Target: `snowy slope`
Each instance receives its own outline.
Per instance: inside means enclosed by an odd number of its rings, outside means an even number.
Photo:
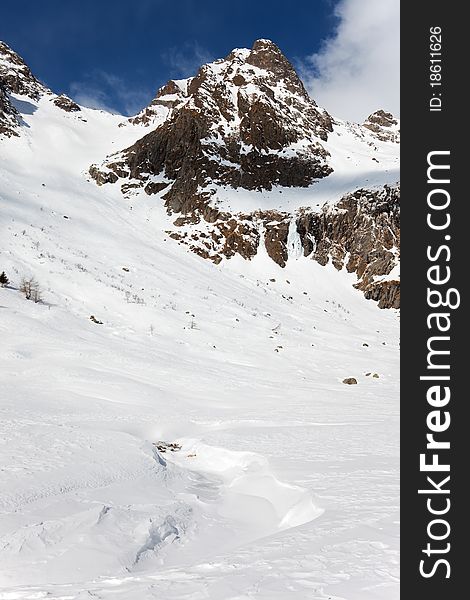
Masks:
[[[388,185],[396,185],[400,180],[399,157],[399,146],[395,143],[379,140],[363,127],[352,123],[336,120],[327,141],[322,143],[330,155],[329,164],[333,170],[330,175],[306,187],[284,187],[276,185],[270,190],[259,191],[255,190],[234,189],[228,186],[212,185],[215,190],[213,203],[220,210],[225,210],[233,213],[240,212],[245,213],[258,210],[275,210],[295,213],[298,209],[307,207],[313,211],[319,211],[327,204],[334,204],[347,193],[360,188],[376,189]]]
[[[0,270],[6,270],[12,285],[0,289],[0,353],[2,368],[0,411],[0,599],[65,598],[242,600],[247,598],[376,600],[398,598],[398,318],[395,311],[381,311],[352,287],[356,277],[298,256],[281,269],[261,250],[251,262],[237,257],[216,266],[185,250],[165,234],[169,219],[160,201],[144,192],[125,200],[117,186],[97,186],[85,177],[90,164],[142,137],[144,126],[120,126],[124,118],[83,108],[79,113],[65,113],[46,98],[12,97],[25,123],[20,137],[0,141]],[[35,275],[43,291],[43,303],[26,301],[17,290],[22,277]],[[158,450],[155,444],[162,441],[182,446],[176,452]],[[356,377],[358,385],[343,385],[344,377]]]

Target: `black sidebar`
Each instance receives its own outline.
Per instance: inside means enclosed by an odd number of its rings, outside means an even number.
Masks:
[[[467,565],[469,528],[466,513],[470,511],[469,487],[470,435],[467,406],[470,402],[467,381],[470,377],[469,325],[467,296],[464,287],[470,274],[470,217],[469,213],[470,195],[465,177],[470,174],[470,165],[466,165],[470,140],[470,111],[468,98],[470,27],[463,14],[464,7],[458,3],[429,0],[423,3],[401,3],[401,104],[402,148],[401,153],[402,209],[401,410],[401,587],[403,600],[447,600],[463,597],[470,569]]]

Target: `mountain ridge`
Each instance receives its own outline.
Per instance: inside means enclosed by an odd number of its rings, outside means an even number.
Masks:
[[[292,65],[272,41],[261,39],[255,41],[251,49],[235,49],[224,58],[202,66],[194,76],[185,80],[171,80],[161,87],[150,104],[134,117],[119,120],[118,127],[123,130],[130,129],[124,136],[134,139],[131,145],[90,166],[88,175],[99,185],[119,185],[124,199],[135,202],[142,191],[164,204],[168,217],[166,231],[170,237],[200,256],[216,263],[238,255],[249,261],[264,244],[269,257],[282,268],[290,258],[300,258],[288,250],[292,243],[301,248],[300,255],[357,273],[357,287],[384,307],[399,308],[399,280],[389,276],[397,271],[399,259],[399,188],[394,173],[398,174],[399,122],[383,109],[372,113],[363,125],[347,123],[334,118],[311,99]],[[23,60],[3,42],[0,49],[0,135],[18,136],[21,131],[20,97],[39,104],[45,97],[61,110],[86,122],[81,107],[65,95],[57,96],[37,79]],[[378,214],[377,206],[390,207]]]
[[[158,193],[146,194],[147,181],[118,177],[118,181],[97,186],[88,169],[132,146],[158,127],[158,121],[130,123],[127,117],[79,106],[80,110],[64,110],[53,91],[34,99],[3,87],[14,135],[0,134],[0,270],[5,287],[0,287],[0,358],[5,375],[1,389],[0,596],[55,599],[152,600],[275,598],[397,598],[399,567],[399,316],[396,310],[379,310],[376,304],[394,305],[399,243],[398,143],[379,139],[371,129],[334,119],[326,140],[315,138],[328,154],[323,161],[333,172],[305,187],[238,188],[213,182],[206,213],[169,211],[163,196],[174,183],[162,173],[151,180],[168,184]],[[156,106],[166,120],[168,106]],[[173,101],[168,87],[162,101]],[[265,158],[276,150],[257,150]],[[32,284],[38,295],[26,297]]]

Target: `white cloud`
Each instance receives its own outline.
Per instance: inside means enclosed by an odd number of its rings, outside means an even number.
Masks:
[[[72,82],[69,86],[69,94],[75,101],[84,106],[104,110],[108,112],[129,115],[135,115],[155,97],[155,90],[146,89],[142,86],[138,87],[132,86],[125,82],[122,78],[99,69],[94,69],[79,80]],[[178,47],[170,47],[162,55],[162,60],[167,64],[170,77],[183,77],[194,76],[202,65],[213,60],[212,55],[196,42],[187,42]]]
[[[125,83],[124,80],[117,76],[101,70],[96,70],[89,74],[81,81],[72,82],[69,87],[71,96],[75,101],[84,106],[103,110],[114,113],[122,113],[126,115],[134,115],[150,102],[154,95],[153,91],[136,88]]]
[[[214,59],[210,53],[196,42],[187,42],[179,47],[172,47],[166,50],[162,55],[163,60],[170,68],[172,77],[186,77],[195,76],[197,72],[202,65],[213,61]]]
[[[301,64],[299,69],[308,91],[318,104],[324,107],[335,116],[361,123],[369,114],[381,108],[399,116],[399,59],[400,55],[399,34],[399,23],[400,5],[399,0],[340,0],[335,8],[335,14],[340,20],[333,36],[326,40],[319,52],[309,57]]]
[[[72,82],[70,85],[70,95],[72,99],[82,106],[90,108],[103,110],[108,112],[117,113],[120,111],[110,105],[109,99],[104,91],[90,86],[83,82]]]

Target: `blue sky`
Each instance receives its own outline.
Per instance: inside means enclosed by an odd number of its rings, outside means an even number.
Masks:
[[[134,114],[153,97],[156,89],[170,78],[179,78],[192,75],[203,62],[225,56],[235,47],[248,47],[259,37],[272,39],[299,68],[315,96],[328,81],[331,86],[331,73],[322,79],[321,70],[332,71],[328,47],[334,44],[343,23],[345,11],[361,17],[360,3],[398,3],[398,0],[262,0],[234,0],[230,2],[219,0],[132,0],[23,0],[19,2],[1,3],[0,37],[23,57],[37,76],[56,92],[65,92],[82,103],[103,107],[127,114]]]

